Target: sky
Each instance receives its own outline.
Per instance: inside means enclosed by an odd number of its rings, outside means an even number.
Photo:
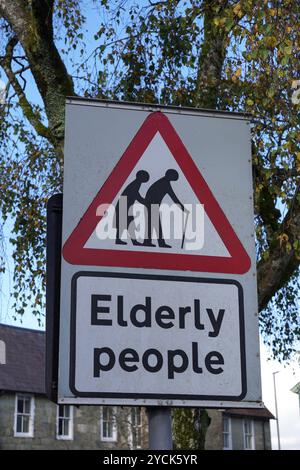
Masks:
[[[267,408],[276,416],[275,405],[275,398],[273,378],[273,373],[279,371],[275,376],[275,386],[277,398],[277,402],[279,429],[281,449],[286,450],[300,450],[300,419],[299,396],[289,390],[300,381],[300,365],[297,361],[285,366],[273,360],[267,360],[268,355],[266,349],[261,343],[261,367],[263,400]],[[271,420],[272,449],[278,449],[277,429],[275,420]]]

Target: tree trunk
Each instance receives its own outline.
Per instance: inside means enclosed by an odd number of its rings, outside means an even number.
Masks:
[[[210,0],[203,1],[204,19],[204,38],[200,54],[196,88],[195,93],[195,106],[204,108],[215,109],[218,107],[219,86],[221,79],[224,61],[226,54],[226,50],[227,34],[224,29],[217,27],[214,23],[214,19],[216,15],[213,8],[215,3]],[[228,0],[222,0],[219,3],[222,8],[226,8]]]
[[[49,129],[58,147],[62,145],[64,134],[64,119],[65,97],[69,95],[74,95],[74,89],[72,79],[68,74],[65,66],[54,43],[53,32],[53,0],[31,0],[31,6],[25,4],[25,2],[6,0],[0,0],[0,12],[12,28],[25,52],[32,73],[41,96],[43,100],[48,121]]]
[[[284,240],[281,238],[276,239],[270,249],[270,254],[268,259],[259,262],[257,268],[258,291],[259,311],[263,310],[276,292],[280,290],[289,280],[291,276],[299,266],[299,254],[294,245],[300,241],[300,202],[297,198],[297,191],[296,193],[293,205],[286,215],[282,224],[282,232],[287,236]]]

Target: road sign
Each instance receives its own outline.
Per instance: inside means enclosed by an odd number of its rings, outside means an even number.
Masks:
[[[222,399],[241,400],[246,394],[243,295],[241,286],[236,281],[190,277],[92,272],[79,272],[72,279],[71,356],[70,385],[75,396],[86,397],[136,399],[140,398],[181,400]]]
[[[67,100],[64,174],[63,251],[61,273],[61,305],[58,394],[58,403],[159,406],[256,407],[261,403],[253,214],[250,136],[248,119],[237,114],[211,112],[189,109],[151,106],[71,98]]]
[[[147,117],[109,176],[64,245],[63,256],[69,263],[83,265],[137,267],[208,272],[244,273],[250,269],[250,259],[210,189],[167,116],[161,112],[154,112]],[[167,243],[147,243],[143,235],[140,244],[135,243],[136,239],[119,240],[113,222],[107,231],[108,217],[105,218],[107,206],[118,207],[120,199],[125,193],[130,202],[125,212],[137,201],[147,208],[147,199],[154,198],[157,204],[166,198],[157,198],[157,193],[162,191],[162,196],[174,197],[176,192],[177,213],[172,211],[173,219],[169,220],[170,213],[169,206],[160,212],[163,233],[173,228]],[[167,177],[172,171],[176,175],[172,187]],[[178,205],[181,200],[188,211],[182,214]],[[174,229],[183,228],[176,240]],[[176,227],[170,227],[172,221],[176,221]],[[201,211],[197,218],[197,205]],[[138,179],[145,174],[145,181]],[[195,223],[197,230],[190,230]],[[146,196],[140,195],[143,190]]]

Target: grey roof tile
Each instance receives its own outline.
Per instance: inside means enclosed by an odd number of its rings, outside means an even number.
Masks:
[[[45,333],[41,331],[31,330],[23,328],[0,324],[0,340],[4,341],[6,348],[6,364],[0,364],[0,391],[14,391],[45,394]]]

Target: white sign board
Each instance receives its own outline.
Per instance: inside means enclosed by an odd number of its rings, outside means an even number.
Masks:
[[[99,404],[236,407],[255,407],[261,405],[254,236],[249,122],[243,116],[226,113],[211,113],[181,108],[164,108],[88,100],[69,99],[66,109],[65,166],[64,188],[60,339],[58,392],[60,403]]]
[[[243,302],[241,286],[236,281],[185,277],[83,272],[74,276],[72,285],[73,305],[72,315],[71,388],[75,395],[81,397],[96,397],[135,398],[198,400],[204,399],[241,400],[245,394],[245,359]]]

